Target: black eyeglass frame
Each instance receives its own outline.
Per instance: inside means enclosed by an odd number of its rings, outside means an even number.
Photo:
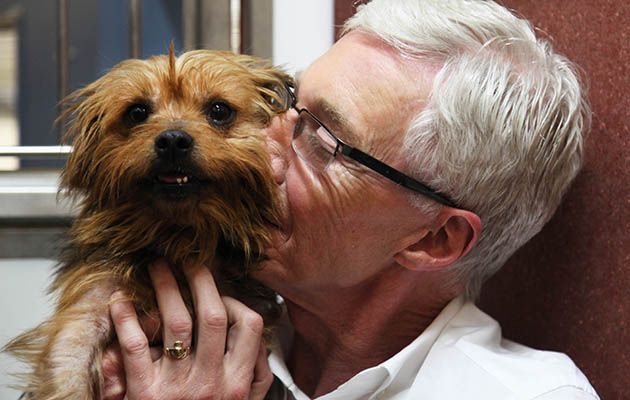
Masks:
[[[444,194],[442,194],[428,186],[358,149],[349,145],[337,137],[323,122],[307,109],[297,107],[297,99],[293,91],[293,87],[286,87],[290,98],[290,107],[297,111],[299,114],[306,113],[322,127],[326,130],[329,135],[335,140],[336,144],[332,157],[335,157],[340,149],[342,154],[395,183],[401,186],[430,198],[441,204],[454,208],[460,208],[457,204]]]

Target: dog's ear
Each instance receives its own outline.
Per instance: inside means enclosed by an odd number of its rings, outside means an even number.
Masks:
[[[247,67],[252,74],[253,80],[264,103],[259,105],[269,117],[285,112],[290,108],[292,98],[289,91],[294,84],[294,78],[280,68],[272,66],[269,61],[262,59],[239,54],[237,61]]]
[[[293,78],[282,72],[278,73],[281,84],[274,84],[262,87],[266,90],[261,90],[263,96],[271,108],[277,113],[282,113],[288,111],[292,103],[292,98],[290,94],[290,88],[294,87]]]
[[[103,117],[103,111],[96,96],[103,83],[102,78],[89,85],[72,93],[64,100],[65,110],[59,118],[57,122],[64,121],[66,130],[63,139],[64,143],[72,144],[73,150],[69,156],[65,167],[61,175],[61,186],[71,195],[79,194],[91,187],[93,179],[92,173],[93,169],[94,152],[100,135],[100,128]]]
[[[273,114],[278,114],[286,112],[290,107],[292,98],[288,89],[294,86],[294,81],[292,77],[284,71],[279,68],[267,64],[254,69],[254,80],[262,97]]]

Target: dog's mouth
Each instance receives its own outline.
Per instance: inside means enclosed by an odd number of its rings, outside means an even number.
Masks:
[[[158,171],[152,174],[152,178],[148,179],[146,183],[153,193],[161,197],[171,200],[182,200],[199,193],[202,187],[205,183],[194,171],[182,169],[174,169],[172,170]]]
[[[164,173],[156,174],[155,183],[162,185],[175,185],[179,187],[184,185],[188,185],[194,183],[195,178],[191,175],[183,173],[175,172],[168,172]]]

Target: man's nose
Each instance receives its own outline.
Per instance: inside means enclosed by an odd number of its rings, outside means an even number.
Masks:
[[[284,113],[274,117],[267,128],[268,136],[271,140],[277,142],[276,146],[282,148],[288,152],[290,149],[293,133],[298,117],[298,113],[293,108]]]
[[[270,155],[275,182],[279,184],[284,182],[286,171],[294,154],[291,148],[292,139],[294,128],[297,122],[298,114],[295,110],[291,109],[284,114],[274,117],[265,131],[267,136],[268,150]]]

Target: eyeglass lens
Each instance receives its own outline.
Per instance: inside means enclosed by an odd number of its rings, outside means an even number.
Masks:
[[[325,170],[335,157],[337,146],[337,142],[333,136],[323,127],[305,110],[299,110],[299,118],[295,127],[292,144],[294,151],[307,163],[314,169],[320,171]]]

